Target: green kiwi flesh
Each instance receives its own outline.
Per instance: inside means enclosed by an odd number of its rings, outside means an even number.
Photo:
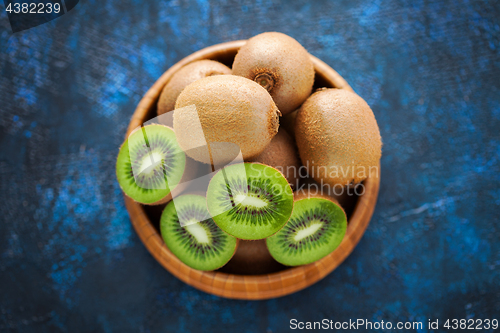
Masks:
[[[209,184],[207,194],[207,207],[213,219],[221,229],[229,234],[241,239],[250,240],[262,239],[274,234],[284,226],[288,221],[293,209],[293,194],[291,188],[286,179],[279,171],[269,166],[258,163],[241,163],[228,166],[216,173]]]
[[[162,214],[160,222],[160,228],[162,237],[169,250],[180,260],[191,268],[205,271],[214,270],[223,266],[228,262],[236,251],[237,239],[223,232],[214,222],[210,216],[206,207],[206,201],[205,197],[198,195],[180,195],[167,204]]]
[[[277,261],[288,266],[297,266],[311,263],[324,257],[336,249],[340,244],[346,232],[347,226],[347,219],[345,214],[341,207],[328,199],[316,197],[299,199],[295,202],[293,212],[289,222],[277,233],[266,240],[267,246],[272,257]]]
[[[157,204],[164,203],[169,196],[172,190],[179,184],[185,169],[186,161],[186,157],[184,153],[177,142],[174,131],[170,128],[162,125],[153,124],[142,127],[131,134],[121,147],[118,156],[116,166],[116,175],[120,186],[124,193],[137,202],[145,204]]]

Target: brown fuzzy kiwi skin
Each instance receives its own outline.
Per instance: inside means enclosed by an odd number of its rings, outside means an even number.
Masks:
[[[160,115],[170,111],[174,110],[176,99],[184,88],[191,83],[201,78],[216,75],[224,75],[231,74],[231,69],[223,64],[212,60],[199,60],[188,64],[177,71],[168,82],[163,89],[160,96],[157,107],[157,114]],[[164,124],[168,126],[172,126],[172,124]]]
[[[307,98],[311,93],[315,75],[314,66],[306,49],[293,38],[282,33],[276,32],[266,32],[250,38],[245,45],[241,47],[235,58],[232,69],[234,75],[238,75],[254,80],[258,80],[262,76],[272,81],[268,88],[269,91],[281,113],[285,115],[297,109]]]
[[[222,271],[233,274],[254,275],[273,273],[284,269],[285,267],[276,261],[270,254],[267,248],[265,239],[259,240],[240,240],[239,238],[237,249],[231,260],[222,268]]]
[[[319,183],[327,184],[331,186],[356,184],[367,178],[372,168],[378,168],[381,155],[382,142],[379,129],[374,114],[366,102],[355,93],[340,89],[323,89],[311,95],[298,111],[295,123],[295,137],[301,161],[308,169],[309,174]]]
[[[260,155],[252,159],[251,162],[257,162],[271,166],[280,171],[285,177],[292,188],[296,188],[299,178],[300,158],[299,160],[297,149],[293,140],[287,132],[281,127],[275,137],[270,141],[270,143]]]
[[[214,164],[209,154],[211,146],[200,149],[191,149],[194,142],[228,142],[237,145],[242,153],[244,160],[248,160],[257,156],[266,148],[278,131],[280,113],[268,92],[258,84],[248,79],[232,75],[219,75],[200,79],[187,86],[178,97],[174,114],[174,127],[179,145],[189,156],[198,161],[209,164]],[[230,162],[234,156],[229,153],[219,151],[219,161]],[[184,112],[179,108],[195,105],[197,112]],[[202,134],[198,130],[200,122],[203,130],[203,137],[198,137]]]

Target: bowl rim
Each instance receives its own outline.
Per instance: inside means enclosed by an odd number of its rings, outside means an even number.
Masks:
[[[378,173],[373,173],[364,181],[365,193],[358,198],[348,225],[345,237],[337,249],[325,257],[311,264],[289,268],[278,272],[260,275],[239,275],[214,271],[201,271],[193,269],[183,263],[172,254],[149,219],[142,205],[125,196],[125,204],[135,231],[147,249],[152,255],[163,267],[180,280],[191,286],[207,293],[226,298],[246,300],[261,300],[285,296],[303,289],[319,281],[340,265],[351,253],[363,235],[371,219],[377,200],[380,183],[380,164],[377,169]],[[247,40],[236,40],[207,47],[191,54],[170,67],[153,85],[146,93],[139,103],[132,117],[128,127],[126,137],[136,128],[144,123],[151,108],[155,107],[160,94],[162,90],[174,73],[187,64],[197,60],[214,58],[235,53]],[[332,87],[353,91],[349,85],[336,71],[319,59],[310,55],[314,64],[315,72],[321,75]]]

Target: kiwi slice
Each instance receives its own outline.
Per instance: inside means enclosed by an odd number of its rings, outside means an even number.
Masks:
[[[241,239],[251,240],[262,239],[274,234],[286,224],[293,210],[293,193],[285,177],[276,169],[260,163],[240,163],[228,166],[216,173],[209,184],[207,194],[207,207],[216,224],[227,233]]]
[[[310,197],[301,199],[295,201],[292,215],[289,222],[277,233],[266,240],[267,246],[272,257],[277,261],[288,266],[294,266],[308,264],[318,260],[329,254],[339,246],[346,232],[347,226],[347,218],[342,208],[332,200],[322,197]]]
[[[194,269],[207,271],[219,268],[226,264],[231,258],[236,251],[237,239],[223,232],[212,220],[206,207],[206,200],[204,196],[188,194],[178,196],[166,206],[162,214],[160,222],[161,234],[165,243],[172,253],[184,263]]]
[[[116,173],[119,184],[125,194],[137,202],[145,204],[158,204],[166,202],[171,198],[170,193],[179,183],[183,175],[186,164],[186,157],[184,153],[177,142],[174,131],[170,128],[162,125],[153,124],[142,127],[131,134],[121,147],[118,156],[116,166]]]

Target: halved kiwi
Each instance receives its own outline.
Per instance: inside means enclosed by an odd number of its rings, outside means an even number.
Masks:
[[[207,271],[219,268],[226,264],[231,258],[236,251],[237,243],[237,239],[223,232],[212,220],[206,207],[206,199],[202,195],[181,195],[177,197],[166,206],[162,214],[160,222],[161,235],[168,248],[177,258],[190,267],[194,269]]]
[[[275,260],[287,266],[297,266],[311,263],[324,257],[336,249],[340,244],[346,232],[347,226],[347,218],[342,208],[332,199],[327,196],[299,196],[294,203],[294,209],[289,221],[280,231],[266,240],[266,243],[270,253]]]
[[[124,193],[135,201],[145,204],[160,204],[168,201],[171,197],[171,192],[180,182],[186,168],[186,156],[178,144],[174,132],[171,128],[161,125],[153,124],[142,127],[131,134],[121,147],[118,156],[116,164],[116,173],[119,184]]]
[[[221,229],[234,236],[242,239],[251,240],[262,239],[274,234],[286,224],[292,212],[293,206],[293,194],[291,188],[286,179],[279,171],[269,166],[258,163],[241,163],[228,166],[214,175],[208,187],[207,196],[207,207],[213,219]]]

